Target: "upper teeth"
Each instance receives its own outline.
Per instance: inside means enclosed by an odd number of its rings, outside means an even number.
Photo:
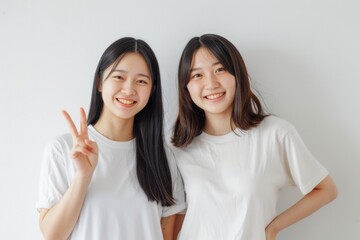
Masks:
[[[119,99],[120,102],[124,104],[133,104],[134,102],[134,101],[122,99]]]
[[[224,93],[216,93],[218,94],[208,95],[207,98],[209,99],[213,99],[221,97],[223,94]]]

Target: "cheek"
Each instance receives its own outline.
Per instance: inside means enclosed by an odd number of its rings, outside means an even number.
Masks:
[[[235,94],[236,88],[234,84],[232,87],[231,85],[231,88],[229,96],[229,100],[232,102],[234,102],[235,96]]]
[[[196,95],[200,93],[200,88],[196,85],[198,84],[190,83],[192,82],[188,83],[187,88],[187,89],[189,93],[192,98],[196,96]]]
[[[114,85],[109,82],[107,84],[106,82],[102,84],[101,88],[101,92],[103,99],[107,99],[112,98],[112,97],[118,90]]]
[[[152,93],[153,92],[149,91],[145,94],[145,98],[144,96],[146,102],[148,102],[152,94]]]
[[[230,78],[226,80],[224,84],[225,84],[227,89],[231,91],[233,93],[235,93],[236,89],[236,80],[234,78]]]
[[[149,89],[141,89],[137,90],[138,95],[143,101],[147,102],[151,96],[152,93],[153,95],[152,88],[147,88]]]

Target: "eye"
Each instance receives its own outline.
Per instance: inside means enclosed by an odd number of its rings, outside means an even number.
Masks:
[[[112,78],[110,79],[113,79],[117,81],[122,80],[124,80],[123,76],[119,75],[114,75],[110,77]]]
[[[216,69],[216,73],[219,73],[224,72],[227,70],[223,67],[219,67],[221,68]]]
[[[191,76],[191,79],[198,78],[200,78],[202,75],[198,73],[194,74]]]
[[[141,79],[140,79],[136,81],[137,84],[142,85],[147,85],[148,83],[148,81]]]

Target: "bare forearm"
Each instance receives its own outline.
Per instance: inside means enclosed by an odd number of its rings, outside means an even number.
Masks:
[[[42,210],[40,214],[40,227],[45,239],[49,240],[52,239],[60,240],[63,239],[67,239],[71,233],[78,219],[85,197],[88,185],[91,180],[76,176],[73,181],[69,188],[62,198],[60,202],[48,210]]]
[[[266,232],[275,235],[282,230],[291,225],[310,215],[331,201],[336,198],[337,194],[336,188],[330,177],[326,177],[316,188],[314,188],[311,192],[305,196],[295,204],[283,212],[274,219],[267,227]]]
[[[183,222],[185,217],[185,214],[176,214],[176,219],[174,225],[174,239],[177,239],[179,233],[182,227]]]
[[[307,195],[291,207],[283,212],[279,215],[271,222],[269,226],[277,230],[277,232],[293,224],[310,215],[316,211],[328,202],[324,199],[323,199],[321,194],[317,194],[316,190]]]
[[[163,239],[166,240],[173,240],[174,238],[174,227],[176,216],[177,215],[172,215],[168,217],[161,218],[161,226],[163,235]]]

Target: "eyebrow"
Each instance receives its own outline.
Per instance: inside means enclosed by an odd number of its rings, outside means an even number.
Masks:
[[[192,68],[191,67],[190,72],[202,69],[199,67],[197,68]],[[218,62],[220,61],[213,63],[212,66],[214,66],[222,63]]]
[[[113,69],[115,70],[111,70],[109,74],[109,75],[114,72],[129,73],[127,71],[119,69]],[[138,76],[147,77],[145,78],[151,79],[150,76],[147,75],[142,73],[137,73]]]

